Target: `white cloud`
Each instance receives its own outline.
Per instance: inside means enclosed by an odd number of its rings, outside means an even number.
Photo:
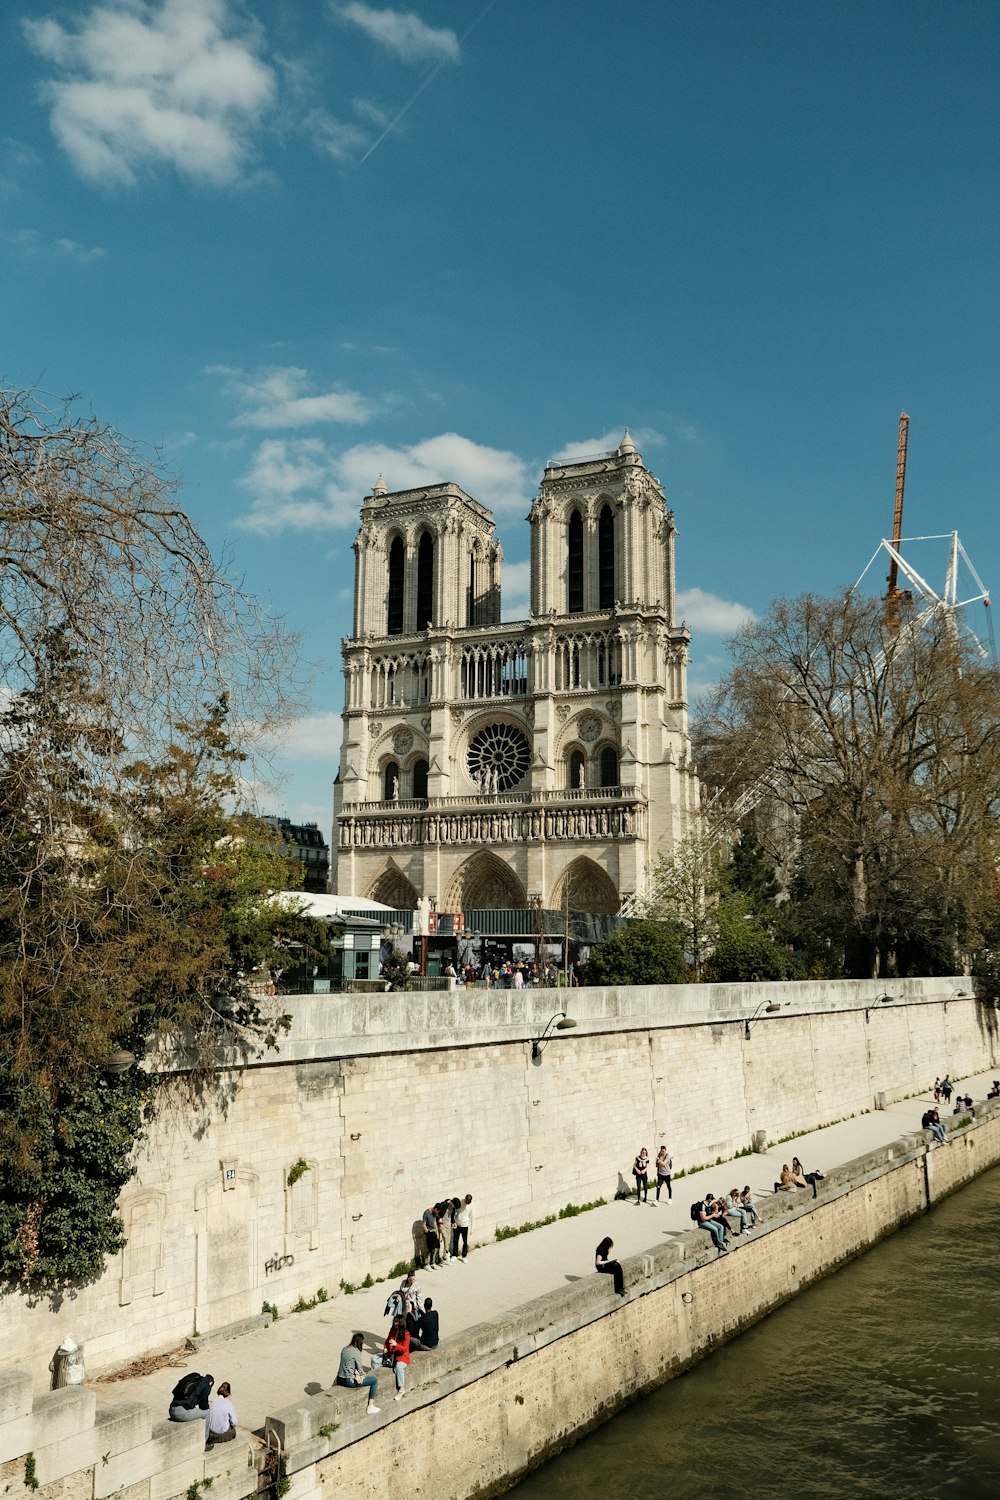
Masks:
[[[335,765],[340,747],[342,731],[342,718],[340,713],[327,711],[304,715],[292,721],[273,737],[272,746],[275,753],[283,759],[321,760]]]
[[[557,463],[571,463],[601,453],[617,450],[622,440],[625,430],[623,425],[609,430],[601,436],[568,443],[554,454],[551,461]],[[647,448],[664,445],[666,441],[665,437],[654,429],[646,427],[630,429],[631,438],[637,449],[641,451]]]
[[[677,591],[677,611],[693,631],[713,635],[731,635],[756,618],[752,610],[736,602],[725,600],[711,593],[696,587]]]
[[[347,526],[356,521],[361,501],[381,472],[390,490],[413,488],[452,481],[499,515],[523,515],[530,502],[531,486],[526,463],[515,453],[479,444],[456,433],[444,433],[410,446],[398,447],[375,443],[358,444],[336,454],[318,439],[269,440],[260,445],[241,484],[253,495],[252,507],[241,523],[248,529],[268,534],[285,528],[312,529]]]
[[[521,620],[527,617],[530,601],[530,560],[525,560],[514,563],[504,563],[502,571],[502,616],[504,620]]]
[[[357,0],[334,7],[334,13],[342,19],[360,28],[373,40],[405,61],[457,61],[460,53],[458,37],[452,29],[431,27],[413,12],[374,8]]]
[[[295,428],[323,423],[362,423],[372,415],[372,407],[359,393],[349,390],[338,390],[309,394],[309,371],[293,366],[271,367],[250,378],[241,370],[225,366],[209,366],[204,373],[224,377],[226,392],[237,399],[244,409],[235,419],[235,425],[265,428]]]
[[[305,127],[317,148],[339,161],[355,161],[370,142],[370,133],[354,122],[344,122],[337,119],[324,109],[314,109],[306,116]]]
[[[237,28],[227,0],[113,0],[87,9],[72,31],[54,19],[22,21],[28,45],[62,75],[41,85],[41,97],[51,105],[51,126],[58,142],[81,174],[101,182],[134,185],[143,166],[165,164],[196,180],[218,184],[237,180],[246,165],[255,128],[274,99],[276,77],[260,57],[260,36],[254,27]]]
[[[352,102],[352,108],[357,115],[378,127],[382,128],[389,124],[390,116],[382,109],[372,101],[364,98],[355,98]]]
[[[105,257],[105,250],[98,246],[86,246],[76,240],[61,237],[51,241],[44,241],[38,231],[31,227],[18,230],[0,232],[0,241],[21,250],[24,255],[72,260],[85,265]]]

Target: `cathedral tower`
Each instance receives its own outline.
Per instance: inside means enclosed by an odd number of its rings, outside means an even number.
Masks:
[[[381,478],[363,502],[356,553],[354,633],[344,644],[345,699],[343,747],[335,794],[334,888],[407,909],[432,896],[439,910],[471,914],[571,904],[575,909],[610,914],[637,885],[655,852],[682,837],[697,817],[698,789],[690,758],[686,700],[687,629],[675,621],[674,523],[660,487],[626,433],[617,451],[546,467],[531,513],[531,600],[528,620],[500,624],[501,551],[490,512],[452,483],[390,493]]]

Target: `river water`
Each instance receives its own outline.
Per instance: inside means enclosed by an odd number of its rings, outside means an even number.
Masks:
[[[1000,1497],[1000,1168],[996,1168],[834,1275],[810,1289],[690,1371],[643,1399],[516,1486],[516,1500],[726,1500],[731,1494],[757,1500],[839,1497]]]

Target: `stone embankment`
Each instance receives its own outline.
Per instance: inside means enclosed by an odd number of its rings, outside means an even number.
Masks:
[[[586,1274],[489,1320],[448,1336],[438,1351],[414,1358],[405,1403],[387,1402],[379,1419],[369,1419],[357,1392],[319,1391],[271,1413],[264,1424],[263,1440],[203,1454],[201,1424],[152,1423],[147,1406],[133,1399],[100,1407],[91,1389],[67,1389],[32,1398],[30,1376],[10,1370],[0,1376],[0,1493],[14,1500],[97,1500],[121,1494],[132,1500],[171,1500],[212,1479],[212,1500],[239,1500],[281,1477],[291,1500],[313,1500],[327,1485],[358,1496],[381,1496],[396,1465],[406,1472],[408,1489],[451,1500],[493,1495],[637,1396],[683,1370],[774,1308],[1000,1161],[1000,1100],[976,1105],[976,1119],[954,1123],[944,1146],[932,1146],[925,1132],[911,1132],[834,1167],[818,1142],[847,1128],[839,1125],[809,1136],[809,1160],[823,1160],[827,1173],[815,1202],[807,1192],[758,1198],[760,1229],[733,1253],[719,1258],[704,1232],[684,1227],[639,1255],[623,1257],[627,1295],[620,1303],[606,1278]],[[253,1335],[258,1361],[265,1363],[269,1329]],[[597,1210],[579,1230],[585,1240],[608,1210]],[[677,1184],[681,1199],[703,1191],[703,1184]],[[652,1234],[658,1223],[640,1212],[636,1224]],[[507,1242],[487,1253],[500,1258],[519,1242]],[[454,1276],[472,1275],[472,1266],[453,1269]],[[268,1451],[274,1467],[263,1474]]]

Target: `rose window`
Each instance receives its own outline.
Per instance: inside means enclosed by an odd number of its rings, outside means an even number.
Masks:
[[[467,759],[470,777],[483,792],[507,792],[521,781],[528,769],[530,761],[530,747],[527,739],[521,731],[509,725],[496,723],[479,730],[470,742]]]

